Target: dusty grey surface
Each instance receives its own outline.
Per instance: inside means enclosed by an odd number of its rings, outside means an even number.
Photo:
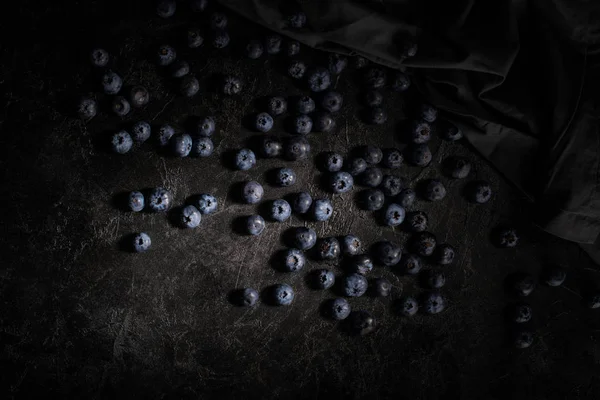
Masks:
[[[118,24],[101,5],[81,4],[68,9],[80,18],[56,25],[64,10],[39,9],[28,27],[40,36],[40,44],[26,51],[19,41],[3,50],[3,97],[2,139],[8,151],[1,168],[9,185],[3,187],[3,244],[0,311],[3,370],[0,381],[9,398],[60,397],[69,398],[219,398],[243,395],[264,398],[384,398],[403,396],[419,399],[594,398],[600,388],[594,379],[600,360],[598,312],[582,307],[579,294],[597,282],[595,267],[577,246],[542,234],[529,223],[530,206],[465,145],[433,142],[434,163],[425,169],[404,166],[395,172],[414,184],[425,178],[441,177],[438,162],[451,154],[465,155],[475,163],[471,178],[490,179],[496,195],[486,206],[469,205],[460,194],[465,182],[447,182],[448,196],[442,203],[417,202],[414,208],[429,213],[432,233],[458,248],[457,263],[445,268],[448,282],[443,291],[450,304],[441,315],[406,320],[393,314],[391,304],[400,295],[421,293],[416,281],[379,267],[370,276],[385,276],[395,285],[390,299],[352,298],[351,307],[374,313],[379,329],[365,337],[350,337],[319,314],[319,305],[334,293],[310,290],[305,283],[306,272],[325,266],[342,275],[339,265],[311,260],[301,273],[278,273],[269,262],[276,251],[285,248],[281,235],[292,226],[314,226],[319,236],[356,234],[368,245],[385,238],[404,244],[408,236],[401,230],[379,226],[371,213],[357,209],[351,193],[332,196],[321,189],[313,160],[291,163],[280,160],[262,160],[248,172],[232,171],[222,161],[228,151],[242,147],[255,135],[242,126],[242,118],[256,110],[253,99],[272,94],[291,95],[305,93],[281,73],[279,56],[246,61],[233,46],[260,32],[231,16],[232,47],[224,51],[188,51],[181,45],[182,31],[194,17],[185,13],[168,22],[124,5]],[[124,156],[104,152],[102,144],[110,133],[132,121],[147,119],[155,126],[168,121],[183,129],[189,116],[208,114],[217,116],[216,154],[208,159],[175,159],[160,153],[150,142]],[[333,134],[311,134],[312,155],[331,149],[346,154],[352,147],[368,143],[386,147],[403,147],[397,135],[413,97],[385,92],[385,107],[391,118],[383,127],[367,126],[359,118],[357,73],[349,69],[335,84],[346,100]],[[238,204],[231,193],[236,183],[253,179],[265,184],[267,201],[303,189],[332,200],[336,212],[328,223],[308,222],[295,216],[285,223],[270,223],[258,239],[240,235],[232,229],[235,219],[256,212],[260,207]],[[87,64],[86,53],[94,42],[103,44],[114,57],[114,66],[128,84],[144,84],[152,94],[151,104],[121,120],[109,115],[104,104],[100,115],[86,124],[73,117],[68,105],[79,94],[96,89],[97,76]],[[529,350],[517,351],[506,340],[507,325],[503,319],[504,307],[516,299],[503,291],[503,279],[514,270],[537,273],[549,261],[568,267],[569,275],[563,288],[540,287],[528,300],[534,308],[535,343]],[[219,212],[204,218],[199,229],[183,230],[171,225],[166,215],[124,212],[115,201],[122,192],[158,186],[170,187],[179,206],[191,195],[208,191],[220,200]],[[176,94],[171,83],[148,58],[148,52],[164,41],[174,44],[202,82],[203,92],[189,101]],[[236,308],[227,301],[231,289],[249,286],[260,290],[280,281],[291,284],[297,295],[291,307],[274,308],[261,303],[253,309]],[[501,222],[516,225],[523,235],[516,249],[498,249],[489,242],[489,231]],[[210,89],[215,72],[237,74],[246,82],[242,96],[226,98]],[[153,248],[143,255],[121,251],[118,243],[125,235],[143,230],[152,236]],[[266,184],[267,170],[286,165],[298,173],[298,184],[285,190]],[[88,38],[92,16],[99,17],[96,40]],[[304,48],[302,57],[316,64],[319,57]],[[286,137],[279,118],[273,132]]]

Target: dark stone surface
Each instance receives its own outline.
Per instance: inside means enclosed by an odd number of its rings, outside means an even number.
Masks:
[[[335,196],[323,191],[313,157],[325,150],[346,154],[355,146],[401,147],[400,130],[415,94],[383,93],[388,122],[378,127],[360,121],[359,75],[349,67],[332,86],[346,97],[334,133],[309,135],[313,158],[293,163],[277,159],[262,160],[250,171],[233,171],[223,165],[224,155],[245,146],[256,134],[242,126],[242,118],[257,111],[254,100],[269,95],[302,95],[304,91],[284,73],[284,55],[245,60],[241,50],[250,37],[262,37],[265,33],[230,14],[231,44],[226,50],[185,49],[186,27],[203,24],[204,17],[189,12],[181,1],[174,19],[161,20],[148,2],[80,2],[65,8],[24,5],[11,16],[23,20],[18,30],[39,39],[32,47],[15,31],[1,51],[2,142],[6,155],[0,161],[3,176],[0,296],[1,390],[10,398],[150,398],[225,398],[235,395],[265,398],[314,398],[328,396],[360,399],[409,395],[414,399],[596,398],[600,393],[598,379],[600,356],[598,311],[583,308],[580,297],[599,282],[596,266],[574,245],[541,233],[529,223],[530,206],[465,145],[432,140],[433,163],[425,169],[407,166],[393,171],[413,187],[424,179],[441,178],[449,192],[441,203],[416,202],[414,208],[428,212],[431,232],[457,249],[456,263],[443,268],[448,282],[442,291],[449,303],[442,314],[403,319],[393,313],[392,304],[402,295],[420,295],[417,279],[393,274],[389,268],[376,267],[369,277],[385,276],[394,286],[389,298],[351,298],[352,309],[370,311],[378,321],[376,331],[363,337],[348,336],[339,328],[345,325],[322,318],[318,307],[335,293],[313,290],[306,283],[306,275],[318,268],[329,268],[342,275],[341,263],[310,260],[300,273],[281,273],[269,261],[284,246],[282,234],[292,226],[313,226],[320,237],[356,234],[367,248],[383,238],[405,244],[408,233],[379,225],[372,213],[358,209],[353,198],[357,191]],[[103,145],[112,132],[142,118],[151,122],[154,128],[167,122],[183,129],[192,116],[216,115],[215,154],[208,158],[172,158],[161,153],[151,141],[123,156],[108,153]],[[241,236],[233,228],[237,218],[259,212],[260,206],[238,204],[229,188],[245,180],[257,180],[265,185],[264,203],[301,190],[332,199],[335,211],[329,222],[316,223],[294,216],[286,223],[269,223],[260,237]],[[89,65],[88,51],[96,46],[106,47],[112,58],[109,65],[123,76],[125,86],[144,85],[151,93],[151,103],[121,119],[110,114],[107,96],[97,94],[101,112],[86,125],[74,115],[76,100],[82,94],[97,90],[99,73]],[[512,348],[503,314],[505,307],[518,299],[504,292],[503,281],[510,272],[527,271],[537,276],[547,262],[567,267],[568,276],[562,288],[539,287],[528,299],[535,314],[528,327],[537,333],[532,347],[521,351]],[[117,207],[121,193],[164,185],[173,191],[176,206],[182,206],[191,195],[207,192],[219,197],[219,211],[203,218],[199,229],[184,230],[170,224],[168,214],[128,213]],[[179,95],[174,80],[149,59],[160,43],[171,43],[201,82],[201,92],[190,100]],[[275,308],[261,302],[253,309],[234,307],[227,299],[234,289],[249,286],[261,291],[277,283],[290,283],[296,296],[292,306]],[[463,155],[473,162],[472,176],[463,182],[444,179],[439,165],[448,155]],[[469,179],[489,179],[495,194],[487,205],[470,205],[460,193]],[[498,249],[489,240],[490,230],[501,223],[519,227],[521,241],[515,249]],[[142,255],[121,251],[120,242],[134,231],[150,233],[153,248]],[[281,166],[291,166],[297,174],[297,184],[287,189],[267,185],[266,172]],[[230,97],[218,93],[213,83],[223,73],[238,75],[246,82],[242,95]],[[322,56],[302,48],[300,57],[314,64]],[[279,117],[272,133],[285,138],[284,117]]]

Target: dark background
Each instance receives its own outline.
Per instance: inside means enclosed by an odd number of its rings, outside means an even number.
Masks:
[[[379,267],[370,276],[386,276],[395,286],[390,299],[352,298],[352,308],[371,311],[378,319],[378,331],[364,337],[348,337],[337,325],[319,316],[319,304],[334,294],[310,290],[305,283],[306,272],[326,265],[340,275],[340,266],[312,261],[298,274],[279,273],[270,265],[273,254],[284,247],[281,237],[288,228],[308,224],[321,236],[356,234],[368,245],[384,237],[404,244],[407,237],[401,230],[379,226],[371,213],[357,209],[352,193],[332,196],[322,191],[314,160],[290,163],[279,160],[262,160],[248,172],[228,170],[222,160],[228,151],[245,146],[255,134],[242,127],[242,117],[257,111],[255,99],[268,95],[295,95],[306,93],[283,74],[284,56],[264,56],[255,62],[243,58],[239,49],[249,37],[262,37],[264,32],[229,13],[232,43],[226,50],[189,50],[184,47],[185,30],[189,25],[205,26],[205,19],[182,6],[171,20],[160,20],[145,2],[79,2],[63,7],[23,3],[5,13],[0,80],[3,103],[1,120],[2,160],[2,249],[0,301],[1,385],[8,398],[52,397],[73,398],[204,398],[240,396],[267,398],[373,397],[527,399],[597,398],[600,394],[597,380],[600,358],[598,312],[582,307],[580,294],[597,283],[597,268],[577,245],[546,235],[530,224],[532,206],[465,145],[433,142],[434,162],[426,169],[405,166],[395,171],[414,186],[422,179],[442,176],[438,163],[451,154],[467,155],[475,164],[471,176],[463,182],[443,179],[450,192],[442,203],[417,202],[415,208],[428,212],[434,234],[458,248],[457,263],[446,268],[448,308],[440,315],[405,320],[393,314],[391,305],[400,295],[421,293],[414,278],[399,276]],[[345,97],[345,106],[336,118],[338,127],[332,134],[310,134],[313,156],[328,149],[346,153],[356,146],[369,143],[385,147],[403,147],[398,135],[411,109],[419,100],[416,93],[401,95],[385,90],[385,107],[391,117],[383,127],[366,126],[360,119],[358,72],[349,68],[334,85]],[[174,159],[159,153],[150,142],[124,156],[107,153],[103,145],[113,131],[141,118],[151,121],[154,127],[169,122],[183,129],[191,115],[216,115],[215,154],[208,159]],[[333,200],[335,215],[326,223],[307,222],[294,216],[286,223],[271,223],[258,239],[239,235],[231,228],[236,218],[256,212],[259,207],[237,204],[232,189],[236,183],[253,178],[266,185],[266,200],[304,189]],[[78,95],[98,90],[99,73],[88,64],[88,51],[95,46],[105,47],[113,57],[110,66],[123,77],[126,85],[141,84],[151,90],[152,103],[121,120],[107,113],[106,97],[98,93],[102,112],[87,125],[72,114]],[[513,271],[527,271],[536,275],[549,262],[564,265],[569,275],[563,288],[541,287],[527,299],[535,309],[530,328],[537,332],[533,347],[519,352],[506,339],[508,325],[503,320],[504,307],[517,299],[503,291],[503,279]],[[210,192],[220,199],[219,212],[206,217],[196,230],[183,230],[171,225],[166,215],[124,213],[115,201],[122,192],[163,185],[172,189],[178,206],[195,193]],[[159,44],[172,43],[202,83],[202,93],[190,100],[178,96],[171,79],[155,66],[150,56]],[[226,298],[233,288],[251,286],[259,290],[278,282],[290,283],[297,293],[292,307],[275,308],[262,304],[252,309],[234,308]],[[482,206],[468,204],[460,194],[465,183],[473,178],[488,179],[496,192],[492,202]],[[497,249],[488,240],[489,231],[500,223],[518,226],[522,239],[517,249]],[[212,83],[219,72],[239,75],[245,82],[243,94],[232,98],[215,93]],[[129,233],[143,230],[151,235],[154,247],[143,255],[120,251],[119,241]],[[294,167],[299,179],[295,187],[283,190],[266,184],[267,171],[283,165]],[[314,66],[323,56],[304,47],[300,56]],[[273,132],[286,137],[280,117]]]

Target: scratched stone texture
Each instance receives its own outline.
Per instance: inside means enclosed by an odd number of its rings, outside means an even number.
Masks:
[[[104,398],[185,399],[240,397],[270,399],[283,398],[539,399],[598,398],[599,382],[592,377],[600,372],[599,313],[581,307],[580,291],[599,280],[596,268],[576,245],[547,236],[529,223],[530,204],[466,145],[431,142],[435,161],[426,169],[404,166],[395,172],[413,187],[426,178],[441,177],[449,189],[446,200],[434,204],[419,200],[414,208],[429,213],[432,232],[458,249],[457,263],[444,269],[448,280],[443,292],[449,303],[445,313],[406,320],[393,314],[391,305],[400,295],[421,293],[416,280],[377,266],[370,277],[385,276],[395,285],[390,299],[352,298],[352,308],[368,310],[377,317],[378,329],[366,337],[351,337],[319,314],[319,305],[334,293],[310,290],[305,281],[307,272],[324,266],[342,275],[340,265],[311,260],[301,273],[280,273],[273,268],[272,255],[285,247],[281,234],[294,226],[311,225],[320,237],[354,233],[368,245],[384,238],[404,244],[408,236],[401,230],[380,226],[371,213],[356,208],[354,194],[332,195],[323,191],[313,157],[323,151],[347,152],[367,143],[385,147],[405,147],[398,137],[412,107],[419,101],[415,91],[405,95],[384,91],[389,121],[381,127],[361,122],[359,73],[349,68],[335,83],[335,89],[344,94],[345,102],[333,134],[310,134],[313,158],[305,161],[261,160],[251,171],[234,171],[225,164],[230,151],[252,143],[253,134],[242,123],[244,117],[258,110],[255,99],[274,94],[289,96],[307,93],[284,75],[285,57],[273,56],[250,62],[239,55],[246,39],[265,35],[250,23],[230,15],[231,46],[225,50],[187,50],[183,40],[186,27],[206,22],[182,8],[172,20],[159,20],[146,3],[79,2],[66,6],[20,6],[12,15],[38,42],[29,46],[18,31],[2,49],[2,142],[6,153],[2,160],[2,256],[0,282],[1,385],[6,398]],[[189,117],[208,114],[216,115],[215,154],[207,159],[172,159],[148,143],[123,156],[107,153],[102,145],[113,131],[141,118],[151,121],[154,128],[167,121],[184,130]],[[261,208],[237,203],[235,184],[252,179],[264,183],[266,201],[303,189],[333,201],[335,215],[324,224],[293,217],[285,223],[268,223],[265,233],[256,238],[239,235],[234,229],[236,218],[254,213]],[[102,112],[87,125],[72,116],[72,102],[79,94],[97,90],[99,74],[88,65],[87,52],[97,44],[110,50],[112,67],[123,76],[126,85],[141,84],[151,90],[152,103],[121,120],[108,114],[105,96],[98,94]],[[503,279],[514,270],[537,274],[547,262],[561,263],[570,271],[564,288],[541,287],[527,300],[533,305],[536,340],[532,348],[519,352],[506,341],[505,305],[517,300],[503,291]],[[197,230],[181,230],[169,222],[169,215],[123,212],[116,201],[123,192],[165,185],[173,191],[177,206],[192,195],[208,191],[220,199],[219,212],[205,217]],[[475,164],[470,178],[489,179],[496,194],[491,202],[481,207],[467,203],[461,193],[465,183],[443,178],[438,162],[456,153],[467,157]],[[178,95],[173,82],[149,58],[160,43],[172,43],[201,82],[202,92],[191,100]],[[260,290],[282,281],[293,286],[297,296],[291,307],[274,308],[261,303],[253,309],[238,309],[227,301],[231,289],[250,286]],[[515,249],[498,249],[489,242],[490,229],[502,223],[515,224],[522,232],[521,244]],[[141,255],[124,252],[118,245],[124,236],[142,230],[152,236],[152,250]],[[266,183],[268,170],[286,165],[298,172],[298,183],[290,188],[275,188]],[[245,83],[242,95],[227,98],[214,91],[218,73],[238,75]],[[303,47],[301,57],[311,65],[319,64],[323,56]],[[279,117],[273,130],[280,137],[288,136]]]

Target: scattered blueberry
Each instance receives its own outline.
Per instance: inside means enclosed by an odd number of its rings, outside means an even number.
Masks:
[[[383,222],[388,226],[397,226],[401,224],[404,220],[405,216],[405,212],[404,208],[397,204],[392,203],[388,205],[384,208],[383,218]]]
[[[227,31],[225,30],[218,30],[214,32],[212,39],[212,43],[213,47],[218,49],[222,49],[228,46],[230,42],[230,37]]]
[[[403,92],[409,89],[411,82],[410,78],[405,74],[401,72],[398,72],[395,76],[394,80],[392,84],[392,89],[397,92]]]
[[[321,92],[327,89],[331,84],[331,76],[328,70],[322,67],[318,67],[309,72],[308,77],[308,85],[311,91],[316,92]]]
[[[326,171],[332,172],[336,172],[341,170],[343,166],[343,158],[340,154],[333,152],[329,152],[325,154],[324,161],[324,167]]]
[[[435,256],[437,264],[446,265],[450,264],[454,261],[455,255],[455,251],[454,247],[448,244],[444,243],[436,246]]]
[[[315,199],[312,204],[313,218],[317,221],[326,221],[332,216],[333,212],[333,207],[331,203],[328,199]]]
[[[368,287],[368,282],[366,278],[362,275],[357,273],[352,273],[342,278],[341,287],[343,295],[350,297],[359,297],[365,294]]]
[[[239,294],[238,305],[248,307],[252,307],[256,305],[260,297],[258,292],[252,288],[244,288]]]
[[[262,198],[264,194],[264,190],[261,184],[255,181],[249,181],[243,186],[242,193],[242,198],[245,203],[250,204],[255,204],[259,202]]]
[[[283,147],[281,142],[276,138],[271,136],[265,135],[262,140],[260,150],[262,156],[268,158],[272,158],[277,157],[281,155],[283,151]]]
[[[308,212],[312,204],[312,198],[310,194],[306,192],[302,192],[295,194],[292,203],[292,207],[293,211],[299,214],[304,214]]]
[[[168,45],[162,45],[158,48],[157,55],[157,61],[159,66],[167,66],[171,64],[176,58],[176,52],[174,48]]]
[[[326,260],[331,260],[336,259],[340,256],[341,250],[339,242],[335,237],[328,237],[319,239],[316,245],[317,254],[319,259]]]
[[[332,115],[326,112],[318,112],[314,118],[314,122],[313,129],[318,132],[322,132],[326,133],[331,131],[336,128],[336,123]]]
[[[259,215],[252,215],[247,217],[246,223],[246,227],[249,234],[254,236],[259,235],[264,231],[265,227],[265,222],[263,218]]]
[[[395,169],[400,168],[403,162],[403,156],[399,149],[385,149],[382,154],[382,162],[384,166],[391,169]]]
[[[175,133],[174,129],[171,125],[165,124],[159,128],[158,137],[158,142],[160,146],[167,146],[171,138]]]
[[[291,77],[295,79],[299,79],[303,78],[306,72],[307,68],[305,63],[301,61],[297,60],[292,60],[294,61],[291,61],[288,67],[288,73]]]
[[[192,149],[192,139],[190,135],[183,133],[184,134],[179,134],[172,137],[170,142],[174,155],[181,157],[187,157],[190,153]]]
[[[377,187],[382,183],[383,175],[382,170],[376,167],[368,167],[360,176],[362,184],[365,186],[373,187],[373,188]]]
[[[276,171],[275,182],[278,186],[285,187],[291,186],[295,184],[296,180],[296,175],[294,171],[289,168],[281,168]]]
[[[342,254],[352,256],[359,254],[362,250],[362,244],[359,238],[353,235],[347,235],[342,238],[341,242],[341,246]]]
[[[293,242],[294,246],[301,250],[307,250],[311,248],[316,244],[317,238],[316,232],[312,228],[306,227],[299,227],[294,230],[293,235]]]
[[[142,193],[137,191],[133,191],[129,193],[128,200],[128,207],[131,211],[136,212],[142,211],[145,205],[145,202],[144,197]]]
[[[135,252],[139,253],[147,251],[151,246],[151,239],[149,235],[143,232],[139,232],[141,233],[136,234],[133,239],[133,247],[135,251]]]
[[[364,160],[369,164],[373,165],[378,164],[382,161],[383,157],[383,153],[381,149],[375,146],[369,145],[362,147],[362,152]]]
[[[133,87],[130,91],[129,96],[131,105],[138,108],[147,105],[150,99],[150,95],[148,91],[145,87],[137,85]]]
[[[519,303],[512,306],[510,310],[510,317],[513,322],[518,323],[525,323],[530,321],[532,317],[532,311],[531,307],[527,304],[523,303]]]
[[[402,255],[402,248],[398,245],[389,241],[385,240],[376,243],[373,248],[373,257],[376,262],[385,266],[393,266],[399,263],[401,259]]]
[[[485,181],[478,180],[478,181],[471,181],[467,187],[467,191],[468,197],[470,201],[475,203],[482,204],[487,203],[491,199],[493,192],[489,183]]]
[[[412,238],[411,244],[415,253],[421,256],[427,257],[432,255],[435,250],[437,242],[436,238],[433,234],[429,232],[424,231],[422,232],[417,232]]]
[[[197,197],[195,206],[201,214],[212,214],[217,210],[218,206],[218,200],[214,196],[210,194],[205,193],[201,194]]]
[[[428,104],[423,104],[421,107],[420,114],[421,118],[426,121],[426,122],[431,123],[435,122],[437,118],[438,110],[434,107]]]
[[[304,27],[306,23],[307,17],[306,19],[306,14],[303,12],[296,12],[296,13],[289,15],[287,19],[290,27],[298,29]]]
[[[156,11],[158,16],[162,18],[168,18],[173,16],[176,10],[176,1],[174,0],[159,0],[156,7]]]
[[[281,50],[281,46],[282,40],[281,36],[277,35],[269,35],[268,37],[267,35],[265,47],[267,51],[268,54],[271,55],[279,54]]]
[[[352,312],[348,318],[348,325],[349,333],[353,335],[359,335],[361,336],[366,335],[374,331],[376,327],[376,320],[374,316],[370,313],[363,310]]]
[[[249,149],[241,149],[236,153],[235,160],[235,165],[237,169],[242,170],[248,170],[253,167],[256,163],[256,159],[255,155],[253,151]]]
[[[409,188],[405,189],[403,189],[398,195],[396,198],[396,203],[406,209],[411,207],[413,204],[416,198],[416,194],[414,190]]]
[[[511,285],[514,292],[520,296],[529,296],[533,292],[536,287],[536,283],[535,278],[531,275],[527,273],[516,273],[511,276],[509,281]]]
[[[417,120],[412,122],[410,129],[410,141],[416,144],[421,144],[429,142],[431,138],[431,126],[426,121]]]
[[[416,275],[421,271],[422,267],[422,262],[420,257],[416,255],[412,254],[405,254],[402,258],[400,265],[400,272],[410,275]]]
[[[288,202],[282,199],[278,199],[271,202],[270,216],[273,221],[283,222],[290,218],[291,214],[291,207]]]
[[[466,178],[469,174],[471,170],[471,164],[467,158],[456,156],[452,156],[447,158],[443,164],[446,175],[447,175],[455,179],[462,179]]]
[[[130,103],[122,96],[115,96],[112,102],[111,107],[113,112],[118,116],[123,117],[127,115],[130,112],[131,108]]]
[[[301,270],[304,266],[306,262],[305,257],[303,252],[299,250],[294,248],[290,248],[285,251],[284,256],[283,269],[288,272],[295,272]]]
[[[295,108],[298,113],[303,114],[307,114],[312,113],[315,109],[315,103],[313,99],[309,96],[301,96],[297,101],[295,105]]]
[[[191,154],[195,156],[202,157],[208,157],[213,153],[214,149],[214,145],[211,139],[206,137],[193,138],[192,149]]]
[[[347,67],[348,61],[346,56],[335,53],[330,53],[328,59],[328,68],[331,74],[338,75]]]
[[[108,71],[103,75],[102,80],[102,85],[104,93],[111,95],[117,94],[121,90],[123,82],[120,76],[114,72]]]
[[[112,136],[111,143],[113,151],[119,154],[125,154],[131,149],[133,145],[133,141],[129,133],[123,130],[116,133]]]
[[[374,90],[370,90],[366,92],[364,100],[367,106],[372,108],[381,106],[383,102],[383,96],[380,91]]]
[[[255,129],[258,131],[263,132],[267,132],[271,130],[273,126],[273,118],[269,114],[265,112],[260,112],[262,113],[257,114],[255,120]]]
[[[377,89],[382,87],[386,84],[387,76],[386,72],[382,69],[377,67],[371,67],[366,73],[364,78],[367,88],[372,89]]]
[[[311,118],[307,115],[302,114],[295,117],[293,121],[293,129],[296,134],[300,134],[305,135],[311,132],[313,123]]]
[[[415,144],[407,147],[407,151],[406,155],[409,162],[413,165],[423,167],[428,166],[432,159],[432,154],[430,148],[425,144]]]
[[[364,172],[368,166],[367,162],[362,158],[350,158],[345,164],[345,169],[353,176],[357,176]]]
[[[148,206],[152,211],[157,212],[164,212],[168,210],[171,206],[173,202],[173,197],[171,193],[167,189],[159,187],[152,190],[149,196]]]
[[[211,15],[210,20],[210,25],[211,29],[221,30],[226,28],[228,24],[228,19],[226,15],[222,13],[218,12],[216,12]]]
[[[264,49],[262,42],[254,39],[249,41],[245,48],[245,52],[247,57],[251,59],[257,59],[261,57],[263,53]]]
[[[190,0],[190,4],[192,11],[197,12],[201,12],[205,10],[207,6],[208,0]]]
[[[517,349],[524,349],[529,347],[533,344],[534,338],[533,333],[529,331],[524,330],[520,330],[516,332],[515,332],[513,336],[513,340],[514,344]]]
[[[355,56],[353,59],[354,62],[353,63],[355,68],[358,69],[362,69],[369,65],[369,60],[366,59],[366,58],[359,56]]]
[[[303,160],[309,157],[310,151],[310,144],[306,138],[302,137],[292,137],[288,138],[284,144],[284,152],[285,158],[291,161]]]
[[[278,96],[270,97],[267,104],[267,110],[270,115],[277,116],[281,115],[287,111],[287,102],[284,97]]]
[[[181,80],[180,87],[180,91],[183,96],[191,97],[198,93],[200,86],[198,81],[195,77],[191,75],[187,75]]]
[[[384,109],[379,107],[375,107],[370,109],[368,115],[368,122],[374,124],[379,125],[384,124],[387,120],[387,114]]]
[[[445,304],[446,302],[444,298],[440,293],[436,292],[432,292],[426,294],[423,299],[422,303],[422,307],[424,311],[428,314],[436,314],[442,312],[445,308]]]
[[[326,269],[319,269],[314,272],[313,279],[313,283],[315,288],[321,289],[325,290],[330,288],[334,285],[335,281],[335,275],[330,271]]]
[[[587,308],[591,309],[595,309],[600,308],[600,293],[591,293],[586,296],[584,302]]]
[[[98,107],[96,100],[90,97],[82,97],[79,102],[78,107],[78,112],[79,116],[85,120],[89,120],[96,116]]]
[[[107,51],[101,48],[96,48],[91,51],[90,56],[91,61],[94,66],[99,67],[105,67],[108,63],[110,57]]]
[[[426,270],[421,272],[421,281],[423,285],[427,288],[432,289],[438,289],[444,286],[446,282],[446,278],[443,272],[439,271],[431,270]]]
[[[367,189],[359,192],[358,203],[359,207],[365,210],[370,211],[375,211],[381,209],[383,206],[385,201],[385,197],[382,191],[378,189]]]
[[[413,232],[422,232],[426,230],[428,225],[428,215],[421,211],[415,211],[408,214],[405,219],[405,223],[408,229]]]
[[[188,46],[190,48],[196,48],[200,47],[204,43],[204,39],[200,33],[201,32],[197,29],[192,29],[188,30],[187,40]]]
[[[419,307],[417,300],[411,296],[405,296],[398,301],[397,306],[398,313],[406,317],[412,317],[417,314]]]
[[[343,298],[336,298],[334,299],[327,300],[324,306],[324,311],[326,315],[330,318],[334,320],[344,320],[349,316],[351,311],[351,307],[347,300]]]
[[[188,205],[181,210],[180,219],[182,226],[189,228],[195,228],[200,225],[201,219],[201,215],[199,211],[192,205]]]
[[[338,194],[345,193],[352,190],[354,182],[352,175],[347,172],[339,171],[333,173],[330,178],[329,186],[332,192]]]
[[[275,305],[284,305],[286,306],[291,304],[294,298],[294,292],[291,286],[284,284],[278,284],[273,287],[272,296],[273,294],[273,301]]]
[[[300,51],[300,43],[296,41],[288,41],[286,47],[286,53],[288,57],[292,57],[298,55]]]
[[[440,127],[439,129],[442,139],[448,141],[455,141],[460,140],[463,136],[462,131],[457,127],[453,124],[447,121],[445,121]]]
[[[229,95],[235,95],[240,93],[242,89],[242,83],[240,79],[236,77],[229,75],[224,78],[223,85],[222,89],[224,94]]]
[[[418,48],[418,47],[417,43],[410,41],[408,41],[404,44],[403,49],[403,56],[408,58],[413,57],[417,54]]]
[[[542,277],[544,281],[548,286],[555,287],[559,286],[563,284],[566,278],[566,271],[565,269],[555,265],[551,265],[546,267],[543,272]]]
[[[373,267],[373,263],[371,259],[368,255],[364,254],[359,254],[352,257],[350,261],[350,268],[352,272],[361,274],[365,275],[372,271]]]
[[[391,175],[385,175],[382,180],[381,185],[380,183],[380,188],[384,194],[384,195],[389,196],[395,196],[399,194],[403,186],[403,182],[401,178],[397,176]]]
[[[442,182],[436,179],[430,179],[426,184],[424,188],[424,198],[429,201],[437,201],[441,200],[445,197],[447,192],[445,187]]]
[[[375,296],[380,297],[385,297],[389,296],[392,289],[392,285],[387,278],[380,277],[376,278],[372,281],[372,291]]]
[[[183,60],[177,60],[174,62],[169,66],[170,74],[173,78],[181,78],[189,74],[190,70],[190,67],[188,62]]]
[[[343,96],[339,92],[329,91],[322,97],[321,103],[321,107],[327,111],[331,113],[337,112],[341,109],[343,102]]]
[[[498,230],[495,240],[496,239],[498,246],[506,248],[511,247],[515,247],[518,243],[519,237],[515,229],[509,228],[502,228]]]
[[[215,122],[214,117],[208,116],[199,120],[196,126],[196,131],[198,136],[207,137],[212,136],[215,130]]]

